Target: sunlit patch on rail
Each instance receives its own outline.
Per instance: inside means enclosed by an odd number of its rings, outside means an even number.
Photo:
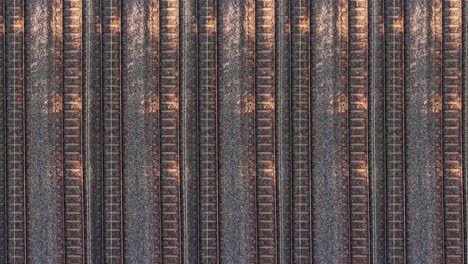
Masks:
[[[309,25],[310,25],[308,16],[300,16],[299,19],[299,26],[298,24],[299,32],[302,33],[308,33],[309,31]]]
[[[367,97],[362,97],[358,100],[354,102],[352,103],[354,103],[357,110],[367,110],[368,108],[368,104]]]
[[[328,111],[330,113],[344,113],[348,111],[348,103],[347,96],[343,94],[338,94],[340,95],[336,95],[334,99],[329,102],[330,103],[330,107]]]
[[[391,24],[390,25],[392,30],[396,33],[402,33],[403,31],[403,19],[401,16],[394,19],[396,20]]]
[[[159,101],[158,96],[154,95],[147,95],[144,100],[141,101],[141,105],[144,107],[141,109],[140,108],[140,113],[155,113],[159,111]]]
[[[441,41],[442,39],[442,32],[443,28],[442,21],[442,15],[441,6],[439,5],[435,5],[434,10],[435,15],[434,13],[432,28],[433,28],[433,32],[437,41]]]
[[[442,100],[440,95],[439,94],[435,94],[430,96],[429,96],[427,100],[424,101],[424,105],[427,106],[421,111],[424,113],[440,113],[442,110]]]
[[[177,99],[176,98],[170,101],[166,102],[164,102],[165,106],[166,104],[167,110],[178,110],[179,108],[179,104]]]
[[[120,32],[121,29],[121,25],[120,16],[112,16],[111,19],[110,28],[111,32],[116,33]]]
[[[252,43],[255,41],[255,30],[256,26],[254,22],[250,21],[249,22],[247,28],[248,41]],[[224,30],[227,31],[227,30],[228,29]]]
[[[44,102],[44,105],[47,107],[44,110],[45,113],[58,113],[62,112],[63,106],[62,101],[62,97],[58,94],[57,94],[50,96],[49,99]]]
[[[63,35],[63,30],[62,17],[62,13],[57,11],[54,17],[53,27],[51,28],[53,37],[54,37],[55,41],[60,42],[62,41]]]
[[[446,103],[449,103],[449,107],[450,110],[454,110],[461,111],[462,109],[462,101],[460,96],[459,95],[455,95],[457,96],[453,98],[448,102]]]
[[[72,100],[74,101],[68,102],[70,110],[74,110],[81,111],[82,109],[82,102],[81,97],[77,97]]]
[[[173,167],[172,169],[168,169],[166,170],[167,172],[170,176],[169,178],[176,180],[177,184],[180,183],[180,172],[177,166]]]
[[[364,180],[368,181],[368,166],[367,162],[365,163],[363,163],[355,167],[354,170],[357,174],[357,177],[360,179],[366,179]]]
[[[275,165],[273,161],[269,162],[268,161],[268,165],[265,165],[265,166],[262,170],[270,175],[270,180],[274,183],[272,184],[276,184],[275,169]]]
[[[261,105],[260,107],[264,110],[274,110],[275,108],[275,101],[273,97],[274,96],[269,95],[265,95],[262,101],[261,100]]]
[[[347,15],[342,15],[340,18],[341,22],[340,20],[341,27],[340,25],[341,30],[340,34],[342,43],[344,44],[348,43],[349,34],[348,17]]]
[[[244,96],[242,99],[241,105],[241,109],[242,113],[253,113],[255,109],[255,99],[253,95],[248,95],[250,96]]]
[[[205,29],[207,33],[215,33],[217,31],[216,18],[215,16],[206,16],[205,18],[206,20]]]
[[[14,19],[13,29],[15,33],[22,33],[24,30],[24,18],[21,16],[15,16]]]

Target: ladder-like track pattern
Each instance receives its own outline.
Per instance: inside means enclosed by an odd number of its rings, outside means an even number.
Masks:
[[[349,6],[349,33],[348,90],[349,144],[350,200],[350,227],[351,259],[352,263],[368,263],[370,255],[369,198],[368,151],[368,64],[367,48],[368,46],[367,0],[352,0],[348,2]]]
[[[7,263],[26,263],[27,256],[26,244],[27,238],[26,231],[26,190],[25,159],[25,98],[24,65],[24,4],[22,0],[8,0],[5,7],[6,13],[6,48],[6,104],[7,147],[6,151],[7,169],[7,222],[8,232],[6,241],[8,253]]]
[[[256,161],[257,177],[256,181],[257,221],[257,241],[258,263],[276,263],[277,259],[276,237],[276,184],[275,161],[275,63],[275,22],[274,15],[275,1],[271,0],[256,0],[256,21],[255,69],[256,105]]]
[[[82,50],[81,36],[82,34],[82,2],[79,0],[64,0],[63,3],[63,138],[64,193],[65,231],[65,257],[67,263],[82,263],[84,259],[84,218],[83,195],[83,164],[82,141],[82,58],[81,54]]]
[[[181,214],[180,183],[179,144],[179,34],[179,0],[162,0],[160,3],[160,44],[159,68],[160,82],[160,134],[161,140],[160,144],[161,180],[160,192],[161,192],[162,258],[163,263],[179,263],[181,258]]]
[[[292,199],[292,257],[295,263],[311,263],[312,258],[311,227],[311,171],[310,148],[310,69],[309,39],[310,37],[309,30],[309,0],[295,0],[290,2],[291,28],[291,83],[292,89],[291,93],[292,137],[292,178],[292,186],[293,190]]]
[[[442,0],[443,9],[442,13],[443,19],[443,48],[442,52],[443,94],[443,149],[444,171],[444,193],[445,235],[445,259],[446,263],[463,263],[464,256],[463,235],[464,226],[463,221],[463,199],[462,143],[462,106],[461,102],[462,94],[462,79],[461,72],[462,68],[461,51],[462,36],[461,19],[461,14],[462,8],[460,0]]]
[[[5,239],[7,230],[6,221],[7,216],[5,213],[6,203],[5,205],[7,193],[5,192],[6,188],[6,140],[6,100],[5,77],[5,61],[6,57],[5,52],[5,0],[1,0],[0,3],[0,69],[0,109],[3,113],[0,113],[0,156],[0,179],[0,210],[3,214],[0,217],[0,237],[3,238],[4,243],[0,247],[0,261],[6,262],[7,247]]]
[[[200,0],[198,4],[198,80],[199,84],[198,89],[198,107],[199,143],[199,162],[200,166],[199,187],[200,192],[199,197],[200,214],[199,218],[200,246],[200,263],[219,263],[219,249],[218,186],[218,141],[217,130],[218,124],[217,101],[217,7],[216,0]]]
[[[122,204],[122,153],[121,122],[121,55],[120,51],[121,43],[121,23],[120,0],[105,0],[101,3],[102,13],[102,48],[103,102],[102,108],[103,112],[103,158],[104,204],[104,262],[114,264],[123,263],[123,228],[122,215],[123,211]]]
[[[185,0],[28,0],[0,0],[0,117],[0,239],[0,263],[44,262],[49,263],[119,263],[130,262],[187,263],[381,263],[466,263],[467,246],[466,220],[468,163],[468,106],[468,0]]]
[[[385,3],[385,48],[386,52],[385,65],[385,75],[386,98],[385,103],[386,107],[385,111],[386,129],[386,142],[387,208],[386,218],[387,241],[387,261],[390,263],[404,263],[406,258],[405,233],[406,224],[405,221],[405,175],[404,123],[404,53],[403,14],[404,9],[402,0],[393,0]]]

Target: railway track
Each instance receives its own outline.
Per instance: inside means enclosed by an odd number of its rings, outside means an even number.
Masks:
[[[159,98],[160,104],[160,170],[161,184],[160,188],[161,202],[161,220],[162,262],[177,263],[181,261],[182,246],[181,237],[181,215],[179,151],[179,53],[179,0],[162,0],[159,7],[160,13],[160,54],[159,58],[160,92]]]
[[[102,138],[103,138],[102,127],[102,81],[102,46],[101,27],[96,25],[101,25],[101,1],[85,1],[81,3],[83,7],[82,20],[83,20],[82,27],[83,34],[81,43],[84,47],[82,50],[82,115],[83,165],[83,169],[85,217],[85,239],[84,248],[87,263],[96,263],[103,262],[104,257],[103,246],[103,230],[102,226],[103,214],[103,188],[102,177],[103,179],[102,152],[103,147]]]
[[[462,145],[462,106],[461,102],[462,94],[462,81],[461,77],[462,67],[462,30],[461,26],[462,2],[458,0],[445,0],[442,2],[443,30],[442,65],[443,70],[442,90],[443,110],[443,138],[444,184],[445,246],[445,263],[464,263],[464,222],[463,196]]]
[[[348,2],[349,8],[349,40],[348,47],[349,51],[348,68],[348,105],[349,142],[350,204],[350,231],[351,263],[370,263],[370,255],[369,190],[368,159],[368,54],[367,49],[368,45],[367,0],[352,0]]]
[[[65,261],[68,263],[83,263],[84,259],[84,227],[83,178],[82,128],[82,58],[81,54],[82,46],[81,42],[82,38],[82,31],[81,27],[82,23],[82,2],[79,0],[65,0],[63,3],[63,158],[64,188],[65,250]]]
[[[290,2],[291,32],[290,38],[291,44],[291,83],[292,89],[291,93],[292,137],[292,204],[292,258],[295,263],[311,263],[312,258],[311,205],[311,185],[310,138],[310,73],[309,38],[310,40],[309,27],[309,13],[310,5],[308,0],[296,0]]]
[[[104,199],[103,206],[104,213],[103,228],[104,245],[103,247],[105,263],[123,263],[123,225],[122,216],[123,212],[122,185],[123,176],[122,173],[122,151],[121,100],[121,13],[119,0],[103,0],[101,4],[102,18],[102,93],[103,102],[102,105],[103,139],[103,195]]]
[[[466,127],[467,95],[463,94],[466,77],[467,0],[335,0],[187,0],[156,0],[48,1],[0,0],[0,70],[1,147],[0,172],[0,235],[5,241],[0,247],[0,260],[6,263],[44,261],[121,263],[146,260],[167,263],[199,262],[204,263],[347,263],[466,262]],[[42,216],[41,200],[47,201],[47,209]],[[37,243],[45,234],[53,239]],[[37,10],[44,5],[47,18]],[[58,177],[41,178],[46,174]]]
[[[5,205],[7,193],[6,192],[6,181],[7,177],[6,164],[6,135],[7,137],[6,128],[6,90],[4,85],[5,83],[6,72],[5,53],[6,53],[5,46],[5,1],[3,0],[0,3],[0,51],[2,51],[0,55],[0,108],[3,112],[0,116],[0,152],[2,156],[0,158],[0,211],[2,214],[0,217],[0,237],[4,242],[2,246],[0,246],[0,261],[6,262],[7,260],[7,237],[7,228],[6,224],[7,220],[7,213]]]
[[[387,177],[386,188],[387,203],[386,216],[386,232],[387,242],[386,254],[388,263],[404,263],[406,259],[406,215],[405,211],[406,207],[405,196],[405,161],[404,118],[404,43],[403,20],[404,10],[403,1],[399,0],[392,0],[385,4],[385,49],[386,53],[385,66],[385,77],[386,97],[385,101],[386,139],[386,173]]]
[[[6,80],[6,130],[7,138],[6,151],[7,195],[6,199],[7,229],[8,227],[6,243],[8,254],[7,263],[26,263],[27,255],[26,242],[27,238],[26,203],[25,166],[25,96],[24,69],[24,3],[20,0],[9,0],[5,2],[5,30]]]
[[[276,142],[277,194],[278,200],[277,205],[278,239],[277,243],[278,247],[278,263],[287,263],[291,260],[292,238],[291,234],[292,220],[292,212],[291,208],[292,200],[292,173],[290,145],[291,143],[291,122],[290,118],[291,114],[291,81],[290,62],[289,58],[291,50],[290,39],[290,4],[289,0],[280,0],[276,2],[276,15],[275,20],[276,30],[275,37],[276,41],[275,45],[276,51],[275,65],[276,75],[275,84],[276,82],[276,135],[277,133]]]
[[[384,26],[385,22],[384,13],[384,1],[376,0],[368,1],[369,9],[369,41],[369,83],[368,92],[369,132],[369,170],[370,200],[371,208],[370,212],[371,218],[370,224],[371,230],[371,236],[370,238],[372,263],[385,263],[386,259],[386,231],[385,227],[386,217],[386,189],[385,142],[385,56],[380,55],[385,53],[385,34],[386,30],[381,30]]]
[[[198,4],[198,83],[199,156],[199,212],[199,234],[200,238],[199,255],[201,263],[219,263],[219,216],[218,208],[219,204],[218,199],[218,140],[217,71],[217,1],[213,0],[200,0]]]
[[[256,107],[255,111],[256,139],[256,189],[257,223],[257,257],[259,263],[276,263],[277,259],[276,232],[277,232],[276,211],[276,188],[275,153],[275,63],[275,21],[274,17],[275,3],[273,0],[262,0],[256,1],[255,12],[256,20],[255,63],[255,80],[256,96],[255,101]]]
[[[462,78],[463,82],[462,87],[462,98],[463,120],[462,124],[463,136],[463,169],[464,201],[464,206],[463,208],[465,213],[464,218],[465,222],[468,216],[465,212],[468,212],[468,168],[468,124],[468,102],[468,56],[465,55],[468,54],[468,1],[462,1],[462,59],[463,67]],[[464,257],[466,261],[468,258],[468,229],[466,223],[464,233],[465,237],[464,241]]]

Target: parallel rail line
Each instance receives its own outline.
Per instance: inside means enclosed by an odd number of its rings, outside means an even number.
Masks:
[[[350,231],[351,263],[370,263],[370,248],[369,197],[368,150],[368,62],[367,48],[368,48],[367,0],[351,0],[349,3],[349,42],[348,47],[349,51],[348,68],[348,92],[349,144],[350,200]]]
[[[386,52],[385,65],[385,72],[386,78],[385,82],[386,96],[385,102],[386,138],[386,170],[387,180],[386,184],[387,200],[386,228],[387,232],[387,259],[388,263],[404,263],[406,260],[406,228],[405,211],[406,207],[405,198],[405,152],[404,129],[404,47],[403,15],[404,9],[403,0],[393,0],[385,3],[385,48]]]
[[[27,242],[26,198],[25,157],[25,94],[24,71],[24,2],[21,0],[7,0],[5,4],[5,12],[6,20],[5,27],[6,39],[5,43],[6,67],[6,125],[7,141],[6,145],[7,189],[7,224],[8,232],[6,244],[8,252],[7,263],[26,263],[27,257],[26,240]]]
[[[178,263],[181,261],[182,247],[180,178],[179,149],[179,33],[179,0],[162,0],[159,7],[160,15],[159,70],[160,92],[159,96],[160,106],[160,171],[161,183],[160,187],[161,203],[161,221],[162,259],[163,263]]]
[[[82,60],[81,52],[82,48],[82,2],[79,0],[65,0],[63,3],[63,113],[63,149],[64,197],[65,241],[65,261],[68,263],[83,263],[84,259],[84,210],[83,187],[83,164],[82,141]]]
[[[200,245],[199,254],[201,263],[219,263],[219,213],[218,208],[219,204],[218,197],[218,135],[217,90],[217,5],[215,0],[199,0],[198,5],[198,103],[199,147],[199,227]]]
[[[257,176],[256,180],[257,222],[257,257],[259,263],[276,263],[277,259],[277,248],[276,244],[277,238],[276,234],[277,230],[276,213],[276,184],[275,161],[275,60],[275,21],[274,17],[275,5],[275,1],[271,0],[257,0],[255,8],[256,33],[255,52],[255,69],[256,107],[255,112],[256,134],[256,163]]]
[[[204,263],[217,263],[224,259],[230,245],[223,245],[224,231],[221,202],[224,194],[231,199],[236,194],[220,192],[221,169],[219,119],[225,109],[218,109],[219,100],[239,96],[241,122],[246,134],[239,137],[249,152],[240,164],[248,177],[244,191],[249,195],[245,219],[250,220],[245,242],[250,245],[234,251],[248,254],[250,262],[275,263],[286,261],[303,264],[323,259],[354,263],[372,263],[384,259],[388,263],[405,263],[419,253],[418,248],[438,247],[432,254],[448,263],[464,263],[466,259],[466,167],[465,130],[467,94],[463,94],[466,68],[466,0],[436,0],[433,9],[426,7],[424,1],[414,4],[404,0],[372,1],[380,10],[372,9],[368,0],[333,1],[333,16],[326,16],[327,1],[299,0],[247,0],[240,16],[243,32],[231,39],[240,39],[239,46],[246,58],[234,59],[243,67],[238,95],[219,90],[218,77],[231,82],[238,72],[228,61],[237,55],[225,50],[223,33],[218,32],[219,21],[230,21],[231,10],[218,20],[218,0],[197,0],[189,3],[190,15],[186,26],[196,22],[193,31],[180,28],[180,0],[151,1],[152,22],[150,34],[144,34],[152,55],[148,78],[155,87],[149,103],[145,97],[142,104],[151,105],[148,127],[153,128],[151,143],[152,167],[156,181],[154,206],[157,259],[163,263],[183,263],[182,256]],[[55,153],[63,152],[63,160],[55,160],[63,172],[63,223],[64,227],[63,248],[66,263],[86,263],[86,258],[114,264],[124,262],[123,120],[122,59],[123,26],[131,27],[121,18],[123,0],[100,0],[88,26],[97,26],[102,34],[83,34],[84,0],[64,0],[47,6],[59,15],[58,7],[63,6],[62,22],[53,22],[47,33],[63,32],[63,46],[52,50],[62,39],[55,39],[45,45],[47,58],[55,59],[49,69],[56,71],[62,66],[61,76],[51,79],[62,83],[62,109],[63,119],[56,123],[62,131],[52,135],[64,140]],[[3,89],[0,93],[3,131],[0,140],[4,157],[1,161],[0,204],[4,214],[0,220],[0,235],[5,241],[0,250],[0,259],[7,263],[26,263],[28,259],[27,234],[26,104],[25,45],[31,37],[24,33],[25,0],[2,0],[0,16],[1,63]],[[101,81],[101,91],[91,89],[90,103],[102,107],[95,121],[83,110],[83,45],[87,41],[102,44],[95,52],[101,56],[90,71],[100,68],[102,76],[93,75],[92,86]],[[428,145],[420,148],[436,163],[436,177],[443,171],[443,179],[425,179],[421,182],[433,188],[427,197],[441,198],[441,204],[431,204],[417,197],[418,179],[426,175],[417,166],[433,166],[425,160],[415,159],[421,143],[435,140],[441,150]],[[86,152],[102,155],[102,166],[96,174],[102,201],[96,191],[90,191],[85,209],[85,193],[95,181],[84,187],[84,140],[100,145]],[[405,29],[405,10],[422,19],[436,23],[435,28],[423,33]],[[183,157],[198,170],[187,183],[181,173],[181,140],[197,158]],[[422,233],[415,212],[431,218],[430,241],[423,245],[414,239]],[[180,90],[180,75],[188,65],[196,65],[190,78],[197,90]],[[187,143],[181,132],[183,126],[196,123],[197,134],[192,137],[198,144]],[[333,24],[334,29],[311,28],[312,12],[324,16],[324,24]],[[83,125],[89,123],[98,124],[99,140],[88,139],[94,135],[83,134]],[[180,99],[188,94],[184,109],[194,109],[193,119],[181,119]],[[326,154],[333,147],[333,168],[312,153]],[[193,40],[196,46],[188,63],[180,63],[179,55],[189,50]],[[192,194],[199,199],[181,201],[182,194],[193,180]],[[325,196],[331,200],[319,199],[321,183],[334,192]],[[405,100],[405,90],[420,92],[429,99],[423,102],[410,92]],[[421,69],[433,71],[437,84],[431,83]],[[384,88],[369,81],[369,68],[377,81],[384,80]],[[420,53],[413,43],[419,41],[431,48]],[[277,36],[289,39],[285,45],[278,48]],[[333,230],[322,230],[328,219],[332,221]],[[329,201],[336,212],[322,212]],[[180,39],[190,39],[180,54]],[[407,59],[415,59],[415,66],[404,68]],[[333,139],[322,137],[323,130],[331,131]],[[218,65],[218,52],[225,61],[227,65]],[[337,179],[328,180],[328,170],[332,170]],[[278,188],[277,173],[283,173],[281,184]],[[316,52],[317,64],[311,63],[311,56]],[[407,17],[410,26],[422,27]],[[332,124],[328,126],[321,118],[329,118]],[[421,123],[414,122],[412,117],[422,117]],[[385,106],[375,115],[371,114],[381,105]],[[414,138],[425,128],[424,137]],[[317,30],[317,44],[311,30]],[[60,104],[60,98],[53,97],[53,103]],[[102,212],[90,213],[102,205]],[[290,90],[282,88],[290,80]],[[427,106],[421,113],[414,114],[416,110]],[[436,18],[425,16],[434,11]],[[421,7],[429,13],[418,13]],[[374,75],[385,72],[381,79]],[[289,114],[290,120],[279,119]],[[422,211],[426,206],[435,211]],[[372,22],[367,21],[372,10]],[[322,69],[337,69],[329,73]],[[437,122],[433,128],[425,125]],[[417,86],[423,82],[430,86]]]
[[[121,109],[122,105],[121,98],[121,19],[120,0],[105,0],[101,3],[102,21],[102,60],[103,88],[102,94],[103,101],[102,105],[103,117],[103,165],[104,219],[103,223],[104,241],[104,263],[123,263],[123,228],[122,169],[122,142]]]
[[[311,108],[310,103],[310,56],[309,49],[310,33],[309,11],[310,4],[308,0],[298,0],[290,2],[291,35],[291,89],[292,145],[292,216],[292,258],[295,263],[312,263],[312,233],[311,226],[312,222],[311,215],[312,211],[311,190],[311,184],[310,135],[310,112]]]
[[[462,41],[461,14],[462,8],[461,1],[457,0],[443,0],[442,21],[443,25],[442,70],[443,78],[442,82],[443,118],[443,149],[444,171],[444,187],[445,243],[445,259],[446,263],[464,263],[464,246],[463,199],[462,142],[462,77],[461,73],[462,69],[462,52],[461,47]]]
[[[2,112],[0,115],[0,152],[2,156],[0,158],[0,210],[3,214],[0,218],[0,237],[4,242],[8,241],[7,233],[7,212],[5,204],[7,195],[6,182],[6,177],[7,173],[6,166],[6,139],[7,135],[6,126],[6,91],[5,87],[6,71],[6,66],[5,33],[5,0],[1,0],[0,3],[0,70],[0,108]],[[3,243],[0,247],[0,261],[7,262],[7,243]]]

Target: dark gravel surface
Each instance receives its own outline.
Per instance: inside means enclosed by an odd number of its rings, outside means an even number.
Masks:
[[[405,23],[408,28],[405,41],[406,61],[406,129],[407,207],[407,253],[409,263],[441,263],[443,259],[443,234],[442,178],[441,133],[441,80],[440,76],[441,36],[441,29],[438,24],[441,18],[440,1],[435,0],[431,1],[418,0],[410,2],[406,7],[406,16]]]
[[[311,35],[315,36],[311,42],[312,62],[312,92],[312,175],[314,175],[312,184],[313,210],[313,254],[314,263],[345,263],[349,256],[348,227],[348,193],[347,188],[349,175],[347,165],[348,153],[346,128],[347,124],[346,75],[340,75],[346,72],[346,50],[347,42],[345,29],[347,28],[346,9],[341,6],[341,1],[337,0],[330,3],[330,1],[314,0],[312,4],[311,24],[322,25],[318,27],[312,27]]]
[[[126,158],[123,165],[125,178],[124,191],[124,207],[127,208],[124,221],[125,252],[126,262],[131,263],[155,263],[160,256],[158,235],[160,230],[160,224],[157,212],[159,208],[158,202],[159,184],[157,162],[153,159],[157,156],[156,141],[158,133],[155,121],[157,117],[157,94],[154,88],[155,83],[153,77],[154,72],[155,52],[154,30],[153,25],[155,17],[153,6],[149,1],[139,0],[133,0],[124,2],[123,15],[125,27],[123,27],[123,47],[125,51],[122,55],[123,71],[123,95],[124,100],[123,105],[124,154]]]
[[[0,156],[0,168],[3,168],[0,172],[0,190],[4,190],[6,186],[6,172],[5,167],[6,161],[5,156]],[[6,228],[5,224],[6,220],[6,215],[2,215],[0,218],[0,237],[5,237],[6,232]],[[0,133],[0,153],[5,153],[6,149],[6,140],[5,133]],[[0,131],[6,131],[6,127],[5,123],[6,117],[6,112],[3,112],[0,116]],[[5,89],[0,89],[0,109],[4,109],[5,103],[5,95],[6,97]],[[1,51],[0,56],[0,70],[3,72],[5,69],[5,53]],[[6,192],[0,192],[0,208],[5,208],[6,203],[5,202]],[[6,255],[6,242],[4,245],[0,247],[0,259],[5,259]],[[1,8],[0,13],[0,24],[4,24],[5,20],[5,10]],[[5,30],[0,30],[0,39],[3,39],[5,35]],[[0,83],[4,83],[5,79],[5,75],[2,74],[0,77]],[[4,50],[5,46],[5,42],[0,42],[0,50]],[[4,3],[0,1],[0,3]]]
[[[27,191],[28,263],[61,263],[64,257],[63,246],[63,229],[62,166],[61,159],[62,151],[61,116],[62,104],[60,85],[61,60],[60,55],[61,42],[60,44],[61,24],[61,11],[57,1],[28,1],[25,8],[26,12],[26,41],[25,45],[26,53],[25,67],[26,81],[26,113],[27,171]]]
[[[249,83],[253,77],[253,68],[250,62],[253,50],[252,35],[248,35],[248,30],[253,27],[253,17],[247,15],[248,7],[252,8],[253,1],[247,0],[219,0],[219,18],[222,36],[219,47],[219,70],[220,77],[219,104],[220,128],[219,173],[224,176],[220,178],[220,200],[221,210],[220,214],[221,250],[221,263],[253,263],[255,255],[255,222],[254,191],[253,186],[255,170],[252,163],[254,159],[252,134],[254,133],[252,104],[254,96]]]

